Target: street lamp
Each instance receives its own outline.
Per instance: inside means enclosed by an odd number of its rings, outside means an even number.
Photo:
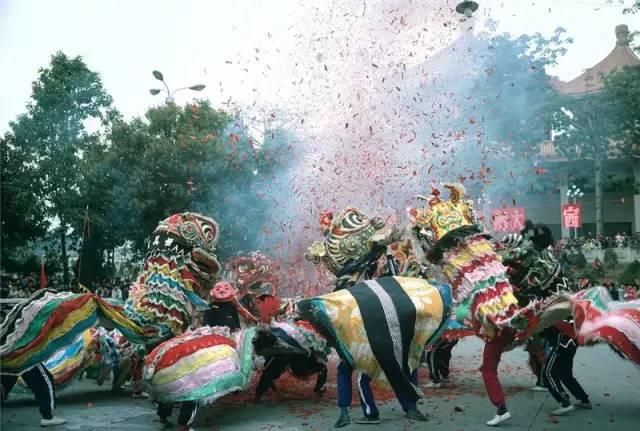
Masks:
[[[456,7],[456,12],[465,15],[466,18],[471,18],[474,12],[478,9],[479,5],[474,1],[461,1]]]
[[[202,84],[192,85],[193,86],[179,88],[173,91],[170,90],[168,86],[164,80],[162,73],[160,71],[154,70],[152,73],[154,78],[162,82],[166,90],[167,96],[165,100],[167,104],[174,104],[174,94],[180,91],[188,89],[194,91],[202,91],[206,86]],[[151,95],[156,95],[158,94],[163,90],[159,89],[150,89],[149,91]]]
[[[567,196],[569,199],[570,203],[575,204],[576,204],[579,197],[583,197],[584,195],[580,188],[579,188],[574,184],[572,187],[567,190]],[[578,238],[577,237],[577,227],[574,227],[574,239]],[[573,199],[573,202],[570,201]]]

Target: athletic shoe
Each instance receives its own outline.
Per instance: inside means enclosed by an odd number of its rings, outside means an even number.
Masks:
[[[428,418],[422,413],[418,410],[408,410],[405,415],[407,419],[419,422],[427,422]]]
[[[447,377],[448,378],[443,378],[441,382],[443,384],[448,384],[450,383],[450,379]]]
[[[577,403],[576,402],[575,406],[584,409],[589,409],[589,410],[593,409],[593,408],[592,404],[589,401],[583,402],[582,401]]]
[[[380,420],[379,417],[367,416],[365,416],[361,418],[356,420],[355,423],[360,424],[380,424]]]
[[[163,430],[169,429],[173,424],[166,418],[161,418],[159,422],[160,422],[160,429]]]
[[[564,407],[562,406],[552,411],[551,414],[555,416],[560,416],[575,410],[575,406],[571,404],[568,404],[570,405]]]
[[[346,426],[350,424],[350,420],[349,416],[345,414],[346,415],[340,415],[340,416],[334,425],[334,428],[341,428]]]
[[[545,392],[549,390],[548,389],[542,386],[541,386],[536,385],[530,388],[531,391],[541,392]]]
[[[150,396],[147,393],[143,392],[138,392],[140,393],[135,393],[133,394],[133,398],[140,399],[148,398]]]
[[[432,389],[438,389],[442,387],[442,383],[440,383],[430,382],[429,384],[425,385],[425,388]]]
[[[503,422],[507,421],[507,420],[511,419],[511,415],[508,411],[503,414],[497,414],[490,420],[485,423],[489,426],[497,426]]]
[[[45,427],[61,425],[67,423],[67,420],[62,418],[56,417],[55,416],[50,419],[46,419],[42,418],[40,422],[40,426]]]

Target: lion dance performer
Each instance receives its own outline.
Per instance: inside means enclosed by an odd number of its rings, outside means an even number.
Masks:
[[[0,365],[3,375],[17,376],[34,369],[57,352],[72,344],[80,334],[99,323],[108,328],[116,328],[132,343],[144,345],[150,348],[165,340],[181,334],[187,329],[198,312],[209,306],[204,300],[220,268],[215,254],[218,236],[218,225],[213,219],[194,213],[182,213],[173,215],[162,221],[154,231],[149,242],[144,268],[131,289],[131,294],[124,307],[111,304],[91,293],[78,294],[44,289],[39,291],[11,311],[0,327]]]
[[[348,409],[351,403],[351,374],[354,369],[360,371],[358,383],[364,417],[359,423],[380,423],[369,381],[374,380],[393,389],[408,419],[426,421],[426,417],[417,409],[416,402],[422,392],[416,387],[415,372],[424,346],[443,326],[450,302],[448,287],[429,283],[416,278],[400,277],[385,277],[372,279],[381,267],[393,275],[399,266],[386,254],[393,255],[393,249],[399,254],[399,247],[387,247],[393,242],[395,232],[379,218],[369,218],[357,209],[350,207],[343,210],[335,217],[328,213],[322,214],[321,223],[325,229],[325,240],[314,243],[307,252],[306,258],[326,266],[337,277],[337,288],[333,293],[298,302],[297,307],[300,314],[317,328],[337,351],[341,359],[338,369],[338,405],[341,411],[336,428],[350,424]],[[411,267],[404,262],[403,267]]]
[[[454,312],[458,321],[474,329],[477,335],[485,340],[482,369],[483,380],[490,399],[497,409],[496,415],[486,423],[493,427],[511,418],[497,374],[497,368],[502,354],[512,342],[526,340],[530,335],[574,314],[577,333],[583,337],[583,342],[603,340],[603,334],[612,334],[608,341],[638,364],[640,329],[637,324],[640,312],[636,304],[613,304],[606,301],[598,301],[598,291],[588,290],[572,296],[555,293],[562,281],[549,257],[545,243],[548,239],[544,231],[531,233],[530,238],[535,246],[530,248],[531,254],[523,267],[516,270],[510,277],[521,285],[515,287],[510,280],[508,271],[496,251],[496,246],[491,242],[478,223],[471,202],[465,199],[465,189],[459,184],[445,184],[451,193],[450,200],[441,199],[439,191],[434,189],[429,197],[420,197],[428,202],[426,207],[409,210],[416,235],[421,241],[428,259],[440,267],[453,289]],[[616,328],[615,320],[625,324],[625,329]]]

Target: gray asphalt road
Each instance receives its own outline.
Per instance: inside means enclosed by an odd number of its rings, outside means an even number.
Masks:
[[[640,430],[640,369],[619,358],[606,345],[578,349],[575,364],[575,374],[590,395],[594,407],[592,411],[576,411],[565,417],[554,418],[547,413],[558,406],[547,393],[535,393],[528,390],[534,380],[526,365],[526,353],[519,349],[505,354],[500,370],[502,382],[508,394],[508,406],[514,418],[500,428],[510,430],[596,431],[611,430]],[[280,394],[272,394],[260,404],[251,403],[249,394],[232,395],[211,406],[201,408],[194,426],[196,430],[262,431],[331,430],[338,412],[334,406],[335,384],[320,400],[311,394],[312,382],[300,382],[287,378],[281,382]],[[430,416],[428,424],[408,422],[404,417],[396,401],[387,401],[380,405],[382,425],[351,425],[344,430],[450,430],[454,431],[489,430],[483,423],[493,415],[494,410],[485,395],[479,371],[481,342],[475,339],[466,339],[454,347],[452,363],[454,373],[449,389],[425,390],[426,396],[419,408]],[[108,385],[98,387],[93,381],[81,381],[59,393],[57,415],[67,418],[68,424],[52,429],[66,430],[158,430],[153,403],[147,400],[134,400],[129,393],[111,393]],[[2,430],[40,431],[37,406],[30,395],[13,395],[0,410]],[[361,415],[359,407],[353,407],[351,415],[353,420]]]

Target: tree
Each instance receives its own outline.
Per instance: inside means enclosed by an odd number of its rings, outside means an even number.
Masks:
[[[13,134],[7,133],[0,141],[0,165],[1,173],[0,190],[1,210],[0,214],[2,242],[2,266],[6,268],[7,263],[17,248],[44,235],[48,226],[45,215],[45,204],[42,196],[40,183],[33,181],[36,169],[34,165],[28,161],[27,154],[15,143]]]
[[[471,143],[457,151],[456,158],[464,163],[470,173],[463,178],[470,181],[473,195],[479,196],[482,190],[494,200],[493,204],[517,205],[517,199],[527,193],[544,191],[555,188],[554,173],[541,173],[536,170],[535,159],[539,151],[539,145],[550,138],[551,109],[556,104],[557,96],[550,83],[544,67],[555,64],[566,51],[566,45],[573,41],[565,36],[563,29],[559,28],[548,39],[538,34],[524,35],[514,38],[508,34],[493,35],[485,34],[478,35],[480,46],[474,50],[487,53],[478,57],[477,72],[469,89],[457,97],[461,101],[458,128],[465,131]]]
[[[636,149],[632,146],[640,144],[640,66],[627,66],[622,70],[612,74],[604,78],[604,88],[601,100],[601,104],[607,107],[607,114],[611,116],[610,126],[607,127],[611,139],[617,142],[625,142],[624,149]]]
[[[82,212],[78,207],[79,196],[78,183],[80,175],[79,167],[82,155],[91,145],[99,141],[98,133],[92,132],[89,126],[104,125],[108,122],[111,99],[104,89],[99,75],[88,68],[81,57],[69,58],[61,51],[52,56],[50,65],[39,70],[38,79],[33,82],[31,100],[27,106],[27,112],[10,124],[13,143],[33,165],[34,173],[32,179],[41,189],[48,216],[56,219],[59,223],[59,232],[64,283],[68,285],[67,235],[69,227],[75,218],[82,218]]]
[[[555,141],[559,150],[571,160],[592,160],[594,164],[593,180],[596,198],[596,219],[597,233],[602,233],[602,191],[604,182],[603,173],[607,159],[626,159],[632,157],[640,138],[640,66],[628,67],[604,77],[604,88],[597,92],[580,97],[566,96],[559,99],[558,105],[554,111],[553,124],[557,134]]]

